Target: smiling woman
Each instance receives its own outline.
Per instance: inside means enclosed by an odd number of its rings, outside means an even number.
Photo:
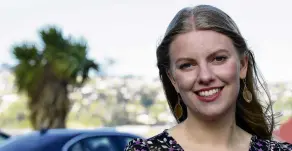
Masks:
[[[258,74],[255,60],[252,51],[248,47],[237,26],[231,18],[221,10],[212,6],[206,5],[200,5],[193,8],[185,8],[178,12],[170,24],[162,41],[157,50],[157,56],[159,73],[169,105],[178,123],[176,126],[146,140],[136,139],[130,142],[125,151],[138,150],[188,150],[192,151],[207,150],[266,151],[275,150],[292,150],[292,145],[287,143],[280,143],[272,140],[272,133],[274,129],[274,115],[272,109],[272,104],[268,94],[268,90],[264,87],[264,83]],[[268,100],[267,106],[262,106],[259,94],[259,89],[264,89]]]

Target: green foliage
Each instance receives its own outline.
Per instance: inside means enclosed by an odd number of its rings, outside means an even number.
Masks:
[[[26,43],[23,44],[18,46],[16,45],[14,48],[13,53],[18,60],[22,62],[24,62],[28,64],[32,61],[39,61],[39,53],[35,45]]]
[[[26,43],[13,46],[13,53],[18,62],[14,69],[16,77],[16,82],[18,87],[20,91],[24,90],[32,94],[37,89],[38,89],[37,85],[40,84],[47,71],[50,70],[59,80],[64,81],[69,84],[76,86],[81,86],[88,77],[89,70],[92,69],[98,70],[98,65],[94,61],[87,58],[87,45],[85,40],[74,40],[71,38],[65,38],[63,35],[62,30],[58,28],[53,26],[49,26],[41,30],[39,34],[43,44],[42,49],[38,49],[35,44],[30,44]],[[78,77],[81,77],[81,80],[78,80]]]
[[[13,51],[14,56],[18,59],[19,63],[20,64],[16,65],[14,69],[16,78],[16,82],[18,87],[20,91],[25,90],[32,90],[34,87],[39,81],[38,81],[43,72],[42,68],[39,63],[40,63],[40,61],[39,54],[37,48],[33,45],[27,44],[23,44],[18,46],[14,46]]]

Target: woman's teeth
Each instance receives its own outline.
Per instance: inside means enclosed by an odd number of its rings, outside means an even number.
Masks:
[[[213,95],[219,92],[220,90],[220,88],[215,88],[217,89],[213,89],[206,91],[200,91],[198,94],[198,95],[206,97],[209,96]]]

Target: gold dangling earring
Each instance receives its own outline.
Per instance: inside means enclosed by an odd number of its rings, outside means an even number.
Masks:
[[[180,119],[181,118],[183,114],[183,110],[181,104],[180,103],[181,99],[178,93],[178,101],[176,105],[175,104],[174,112],[177,119]]]
[[[244,99],[247,103],[250,103],[252,100],[252,94],[248,89],[246,85],[246,79],[243,79],[244,87],[242,94]]]

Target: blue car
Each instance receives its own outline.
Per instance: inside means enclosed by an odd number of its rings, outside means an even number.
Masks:
[[[84,130],[62,129],[53,129],[37,131],[34,131],[24,135],[12,137],[0,144],[0,151],[123,151],[128,142],[134,138],[143,138],[140,136],[128,133],[120,132],[110,128],[111,129],[105,128],[94,130]]]

